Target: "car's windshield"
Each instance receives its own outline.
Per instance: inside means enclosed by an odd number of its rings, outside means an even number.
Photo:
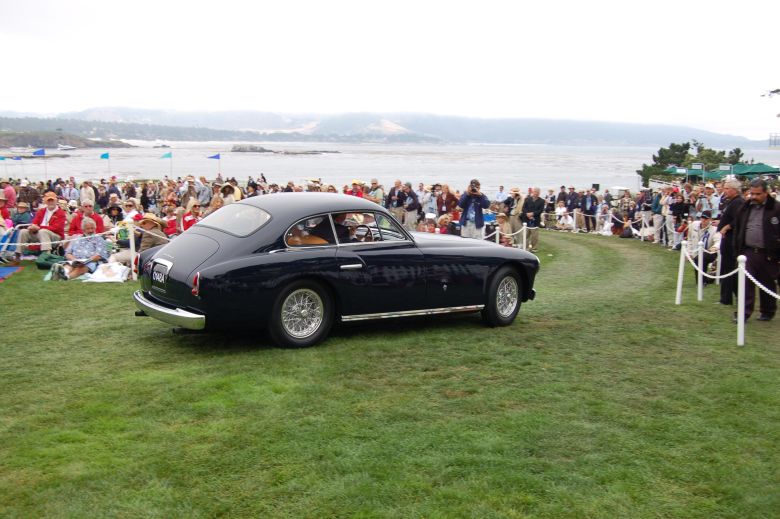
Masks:
[[[239,237],[244,237],[254,232],[270,220],[271,215],[262,209],[251,205],[240,203],[233,203],[225,206],[214,212],[196,224],[196,226],[202,226],[217,229]]]

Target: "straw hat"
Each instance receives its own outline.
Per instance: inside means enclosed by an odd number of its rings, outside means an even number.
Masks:
[[[518,187],[514,187],[510,189],[510,194],[513,195],[518,195],[520,194],[520,190]]]
[[[500,218],[506,219],[507,217],[508,216],[504,213],[502,212],[498,212],[496,216],[497,219]]]
[[[143,216],[138,222],[139,225],[145,222],[151,222],[157,225],[161,230],[166,226],[159,217],[152,213],[148,212],[143,214]]]
[[[28,208],[29,210],[30,204],[27,202],[21,201],[17,203],[17,207],[20,208]]]

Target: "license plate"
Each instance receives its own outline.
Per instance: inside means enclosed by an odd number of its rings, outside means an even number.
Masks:
[[[151,273],[152,287],[165,292],[165,285],[167,280],[168,270],[168,266],[159,263],[155,263]]]

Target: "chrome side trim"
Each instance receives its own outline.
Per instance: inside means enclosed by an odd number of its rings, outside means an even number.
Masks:
[[[443,308],[425,309],[406,311],[381,313],[367,314],[346,315],[341,317],[342,321],[346,322],[355,321],[375,319],[382,319],[402,317],[420,316],[442,314],[460,312],[470,312],[482,310],[485,305],[469,305],[467,306],[447,307]]]
[[[342,270],[355,270],[363,268],[363,264],[357,263],[359,264],[349,264],[341,265],[340,268]]]
[[[159,305],[150,301],[144,297],[142,291],[136,291],[133,296],[136,306],[149,316],[159,320],[163,322],[184,328],[195,330],[201,330],[205,328],[205,315],[197,314],[183,310],[179,308],[170,308]]]

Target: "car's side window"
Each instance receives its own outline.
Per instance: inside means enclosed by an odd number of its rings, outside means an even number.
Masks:
[[[383,241],[403,241],[408,240],[406,236],[400,229],[394,221],[381,214],[376,214],[376,224],[380,231],[381,239]]]
[[[331,245],[335,245],[336,241],[330,219],[328,215],[314,217],[305,219],[298,222],[289,229],[285,237],[285,243],[291,247],[301,247]]]

